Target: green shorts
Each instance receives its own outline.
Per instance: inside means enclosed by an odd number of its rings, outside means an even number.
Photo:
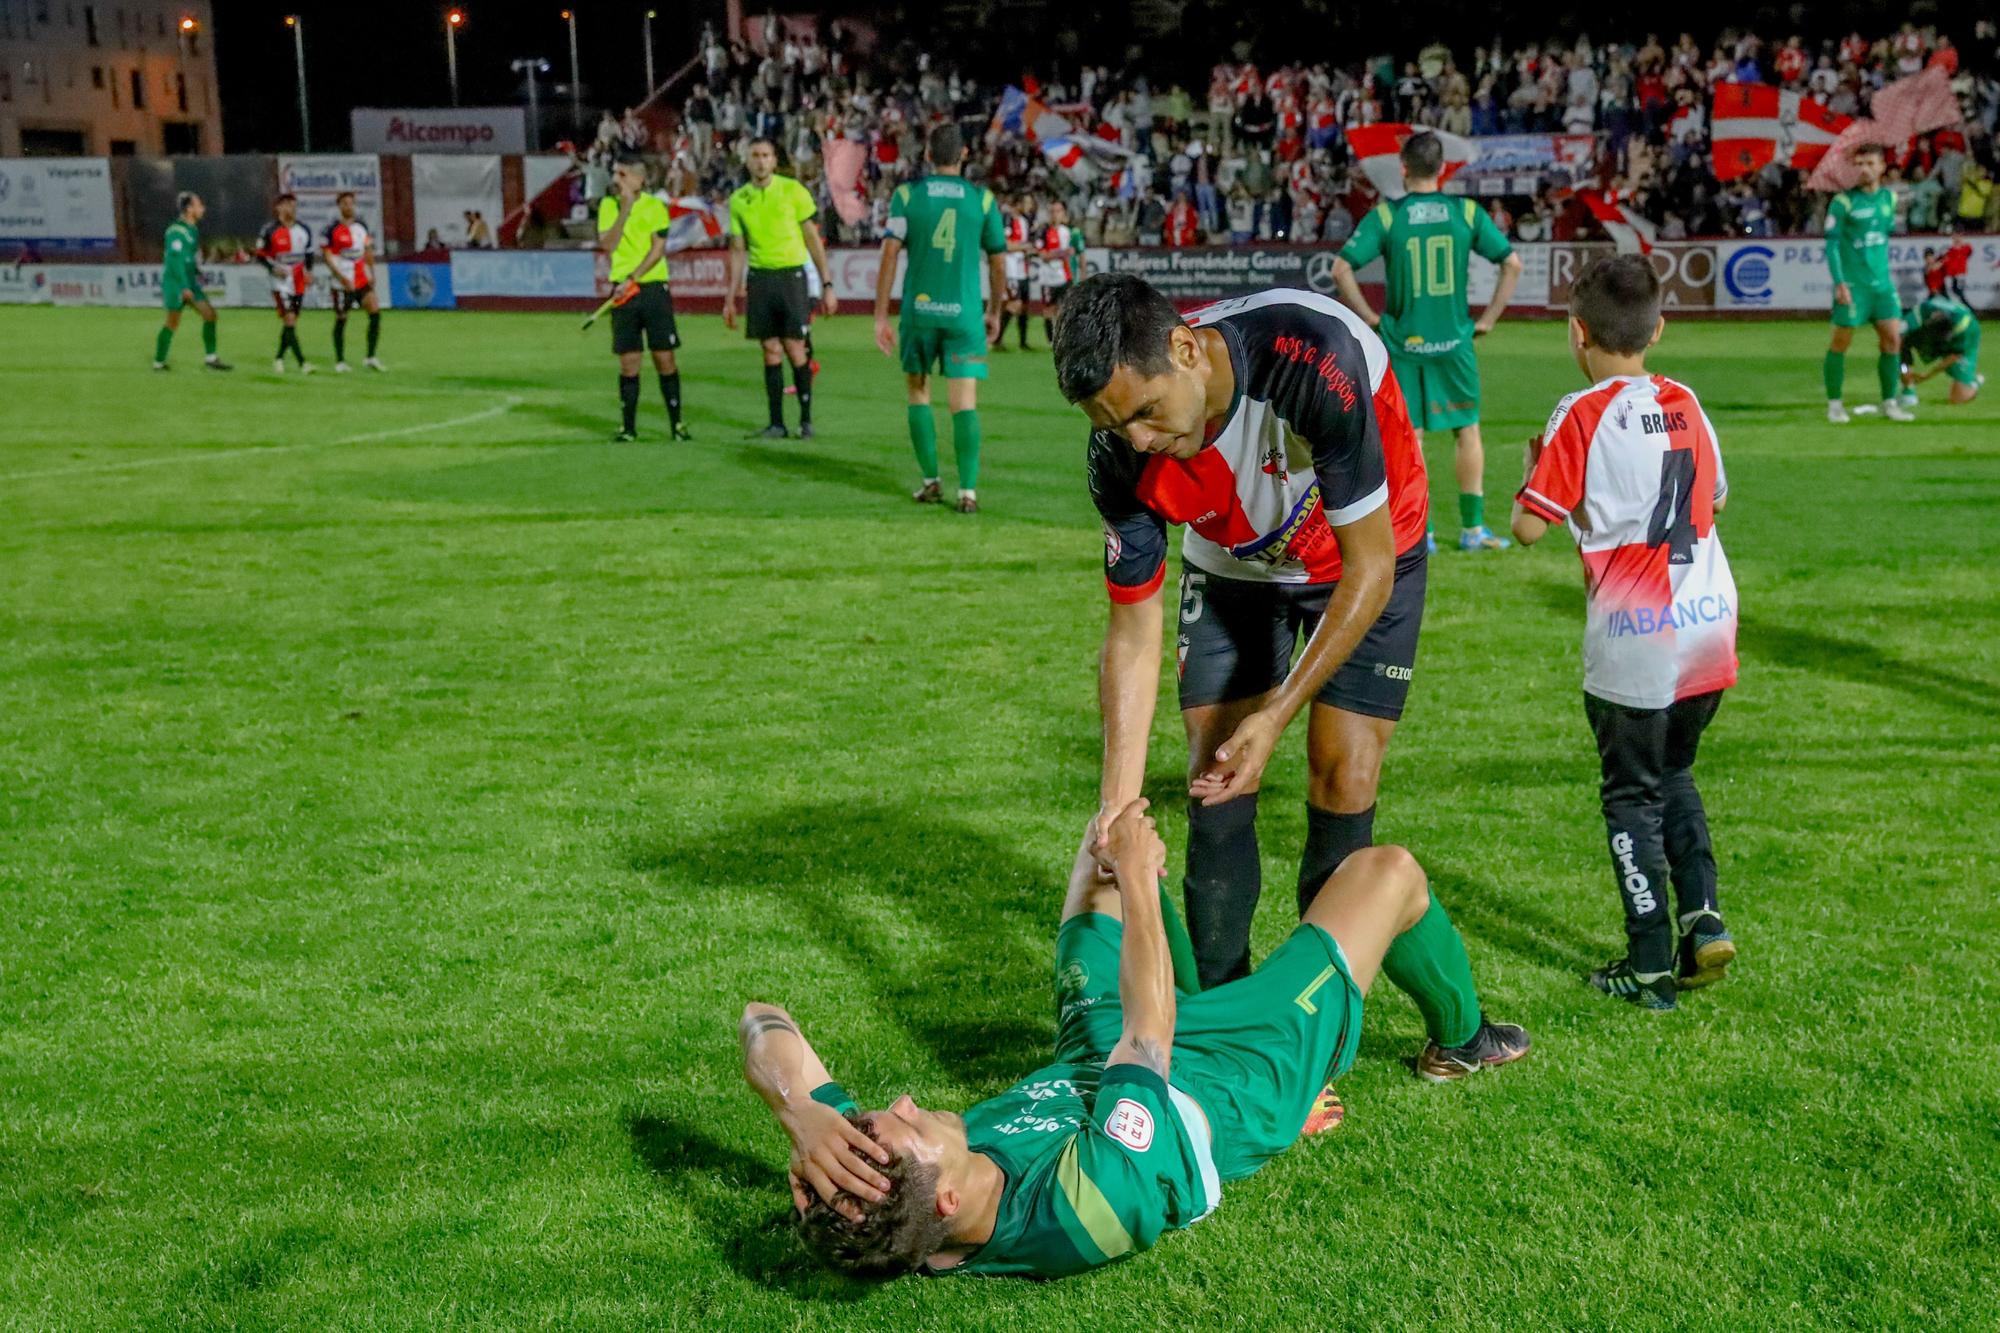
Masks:
[[[1849,286],[1853,302],[1850,306],[1837,303],[1832,306],[1831,321],[1835,327],[1855,328],[1886,320],[1902,320],[1903,312],[1899,296],[1893,286],[1885,287],[1850,281]]]
[[[163,282],[162,293],[163,308],[168,312],[176,312],[183,308],[183,304],[199,304],[208,302],[205,291],[198,281],[191,280],[183,283]],[[184,303],[183,292],[187,293],[187,299]]]
[[[1413,425],[1419,430],[1451,430],[1478,424],[1480,408],[1480,379],[1474,346],[1469,337],[1453,350],[1441,355],[1417,357],[1401,355],[1391,346],[1390,361]]]
[[[1199,1103],[1210,1121],[1217,1171],[1224,1181],[1245,1178],[1294,1143],[1323,1086],[1352,1065],[1358,1045],[1363,998],[1337,942],[1321,928],[1303,923],[1248,976],[1179,1000],[1169,1082]],[[1102,914],[1083,914],[1066,921],[1058,934],[1056,963],[1057,1061],[1083,1062],[1106,1057],[1122,1035],[1122,1008],[1117,994],[1122,923]]]
[[[1981,327],[1975,320],[1968,332],[1965,345],[1958,355],[1957,360],[1947,367],[1945,373],[1949,379],[1968,386],[1977,386],[1979,377],[1977,363],[1980,347]]]
[[[987,377],[987,342],[983,323],[945,327],[904,327],[899,332],[903,371],[911,376],[940,373],[947,378],[983,380]]]

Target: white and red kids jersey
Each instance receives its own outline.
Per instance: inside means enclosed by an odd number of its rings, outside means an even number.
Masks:
[[[337,218],[325,228],[322,246],[330,267],[357,290],[369,285],[371,280],[367,259],[371,239],[365,224],[357,220],[349,222]]]
[[[1106,580],[1112,600],[1126,604],[1149,598],[1164,580],[1169,524],[1188,524],[1182,556],[1190,567],[1221,577],[1292,584],[1321,584],[1340,578],[1340,555],[1333,531],[1387,505],[1399,555],[1423,544],[1427,519],[1427,482],[1420,444],[1380,339],[1344,305],[1310,291],[1279,289],[1206,306],[1187,317],[1190,325],[1219,332],[1230,356],[1237,394],[1228,415],[1191,460],[1139,453],[1114,432],[1093,431],[1087,453],[1090,491],[1106,527]]]
[[[274,220],[263,227],[255,254],[270,274],[273,294],[287,297],[302,295],[309,285],[307,271],[311,255],[311,240],[309,231],[302,225],[295,222],[287,224]]]
[[[1631,708],[1658,708],[1736,683],[1737,591],[1714,524],[1716,504],[1726,495],[1726,478],[1713,427],[1690,389],[1661,375],[1612,377],[1562,400],[1548,422],[1538,462],[1517,497],[1524,509],[1552,523],[1565,522],[1576,541],[1584,570],[1588,605],[1584,646],[1585,692]]]
[[[1028,220],[1018,214],[1006,219],[1005,241],[1008,247],[1004,259],[1004,277],[1011,282],[1018,282],[1027,278],[1027,255],[1025,249],[1015,250],[1015,246],[1026,247],[1030,244],[1030,234]]]

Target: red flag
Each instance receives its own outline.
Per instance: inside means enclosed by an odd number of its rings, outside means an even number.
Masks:
[[[1398,156],[1402,143],[1420,129],[1404,123],[1379,123],[1348,128],[1346,135],[1352,154],[1382,197],[1391,200],[1401,198],[1405,193],[1401,164]],[[1440,180],[1447,181],[1461,168],[1478,157],[1478,146],[1472,141],[1450,133],[1433,130],[1444,146],[1445,164]]]
[[[1655,226],[1636,210],[1623,203],[1618,193],[1598,190],[1577,191],[1577,197],[1600,223],[1613,241],[1619,253],[1651,254],[1656,234]]]
[[[1716,86],[1712,110],[1713,173],[1723,181],[1754,172],[1775,161],[1803,171],[1817,164],[1852,118],[1837,116],[1799,92],[1759,83],[1730,83]]]

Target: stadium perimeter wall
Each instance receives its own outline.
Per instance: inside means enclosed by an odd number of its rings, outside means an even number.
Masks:
[[[1735,318],[1824,313],[1832,303],[1821,240],[1801,237],[1668,243],[1655,247],[1650,257],[1662,278],[1669,310],[1676,314]],[[393,306],[426,308],[587,310],[610,293],[603,257],[590,249],[453,250],[447,263],[388,263],[385,295]],[[1147,278],[1184,307],[1276,286],[1302,287],[1332,295],[1333,250],[1322,247],[1249,246],[1177,249],[1091,249],[1086,255],[1091,271],[1130,272]],[[0,303],[151,306],[159,300],[156,263],[8,264],[0,269]],[[1592,257],[1612,252],[1604,243],[1525,243],[1517,246],[1525,269],[1509,314],[1534,319],[1563,311],[1573,278]],[[725,252],[711,249],[680,252],[670,258],[676,305],[689,312],[719,311],[726,280]],[[830,251],[834,291],[849,312],[872,307],[880,251],[855,248]],[[203,282],[221,303],[248,307],[267,304],[268,280],[255,264],[205,265]],[[2000,236],[1968,236],[1974,249],[1965,287],[1972,305],[1985,313],[2000,313]],[[1907,305],[1921,299],[1924,251],[1950,243],[1941,236],[1904,236],[1891,241],[1891,266]],[[1475,310],[1490,298],[1497,269],[1475,257],[1467,297]],[[1381,300],[1379,263],[1361,271],[1364,288]],[[329,301],[323,285],[308,295],[308,306],[325,306]]]

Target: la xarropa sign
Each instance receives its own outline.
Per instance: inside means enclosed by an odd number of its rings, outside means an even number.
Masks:
[[[500,154],[527,152],[525,109],[518,107],[371,108],[357,106],[351,113],[353,147],[356,153],[414,154],[457,153]]]

